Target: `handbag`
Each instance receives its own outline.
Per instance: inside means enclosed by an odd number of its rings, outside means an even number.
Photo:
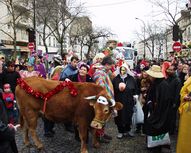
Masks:
[[[170,140],[169,133],[164,133],[166,134],[162,134],[157,136],[147,136],[147,147],[150,148],[151,148],[162,145],[170,145]]]
[[[144,113],[142,109],[142,107],[139,100],[138,99],[137,97],[136,102],[136,106],[135,104],[136,110],[136,122],[137,124],[142,123],[144,123]]]

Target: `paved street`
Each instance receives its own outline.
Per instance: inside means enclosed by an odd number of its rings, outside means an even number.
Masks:
[[[145,146],[146,146],[145,141],[145,137],[137,136],[133,138],[127,137],[120,140],[116,138],[116,136],[117,132],[116,127],[112,120],[108,123],[108,124],[106,128],[107,133],[113,136],[113,140],[108,144],[101,144],[101,148],[97,149],[92,148],[91,143],[92,145],[91,141],[89,141],[88,148],[89,153],[146,153],[148,152]],[[43,127],[41,119],[39,119],[38,130],[38,134],[40,137],[45,146],[45,151],[43,152],[50,153],[79,153],[80,151],[80,143],[75,140],[74,138],[74,134],[72,134],[66,131],[65,130],[62,124],[57,124],[55,128],[56,133],[54,137],[52,138],[45,138],[43,135]],[[16,138],[19,150],[19,153],[37,153],[38,151],[33,147],[29,148],[25,148],[23,145],[23,139],[22,134],[20,129],[17,133]],[[172,136],[174,137],[171,137],[171,141],[172,145],[171,144],[172,149],[172,153],[175,153],[176,140],[176,136]]]

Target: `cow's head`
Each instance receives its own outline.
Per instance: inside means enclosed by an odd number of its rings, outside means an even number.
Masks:
[[[121,103],[117,102],[116,102],[112,99],[107,99],[106,97],[102,96],[90,96],[85,98],[85,99],[89,100],[89,104],[94,107],[95,116],[92,122],[91,123],[91,127],[98,129],[104,128],[103,127],[104,125],[107,120],[110,119],[111,116],[114,111],[114,110],[118,110],[122,109],[123,105]]]

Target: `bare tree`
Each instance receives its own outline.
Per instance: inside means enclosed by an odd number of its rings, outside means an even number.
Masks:
[[[91,54],[92,48],[94,45],[94,44],[99,43],[98,39],[101,38],[107,38],[113,35],[108,29],[102,28],[96,28],[94,29],[87,34],[87,38],[85,42],[84,41],[84,45],[88,47],[88,51],[86,55],[87,60],[89,57],[90,52]]]
[[[72,46],[77,45],[81,46],[80,47],[80,51],[81,57],[82,59],[82,55],[83,47],[86,46],[87,46],[87,53],[85,55],[87,60],[89,57],[92,50],[93,52],[93,47],[94,45],[99,43],[99,38],[107,38],[113,35],[108,29],[104,28],[99,28],[97,27],[93,28],[91,24],[89,24],[85,25],[85,22],[78,22],[74,25],[75,27],[75,31],[73,25],[70,30],[70,43]]]
[[[144,35],[143,33],[145,32],[138,33],[137,31],[136,33],[137,37],[142,41],[140,42],[144,42],[145,40],[146,49],[147,47],[151,55],[152,59],[153,59],[155,55],[156,47],[156,46],[160,47],[158,49],[159,54],[157,55],[159,56],[161,55],[162,47],[162,45],[165,40],[164,41],[165,37],[165,33],[162,31],[164,31],[162,27],[161,27],[156,24],[147,23],[144,28],[141,29],[144,29],[145,27],[145,31],[146,39],[144,39]]]
[[[161,12],[158,14],[164,14],[165,16],[165,20],[170,23],[170,26],[175,27],[176,27],[178,28],[174,31],[177,31],[177,35],[179,35],[180,42],[182,42],[182,33],[185,31],[182,29],[180,29],[178,23],[179,25],[180,20],[178,20],[178,18],[180,14],[180,8],[179,8],[181,1],[179,0],[147,0],[150,2],[154,5],[161,9]]]
[[[49,30],[49,26],[47,25],[51,24],[49,22],[54,16],[51,14],[55,12],[51,10],[53,9],[50,9],[53,4],[53,1],[51,0],[45,0],[47,1],[42,0],[38,0],[36,3],[36,4],[35,8],[36,7],[35,11],[36,9],[37,27],[38,25],[37,32],[39,33],[39,37],[42,39],[43,43],[43,44],[45,48],[46,53],[48,53],[48,47],[47,42],[46,40],[52,35],[53,35],[54,30]]]
[[[30,15],[30,9],[27,8],[28,0],[0,0],[0,3],[7,7],[8,13],[6,19],[7,20],[1,20],[1,27],[0,31],[2,32],[11,38],[13,42],[14,50],[13,55],[12,57],[14,61],[16,57],[17,34],[17,31],[22,21],[26,23]],[[4,26],[5,27],[8,26],[12,29],[12,33],[7,32],[7,30],[4,30]],[[25,5],[27,7],[20,7],[21,5]],[[5,29],[7,29],[6,27]]]
[[[50,19],[48,24],[47,25],[57,41],[60,45],[61,54],[64,52],[63,45],[67,35],[66,35],[68,31],[70,26],[75,19],[83,13],[83,8],[81,4],[77,5],[78,4],[74,1],[76,0],[52,0],[52,5],[47,9],[51,9],[51,19]],[[78,6],[75,6],[76,5]]]

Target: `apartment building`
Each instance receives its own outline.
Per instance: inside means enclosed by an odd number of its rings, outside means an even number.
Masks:
[[[28,44],[28,32],[25,30],[30,26],[29,21],[30,11],[28,5],[28,3],[24,2],[24,0],[22,2],[18,0],[12,1],[12,4],[11,4],[14,9],[15,10],[9,10],[10,8],[8,9],[8,5],[6,5],[2,3],[0,3],[1,10],[0,13],[0,43],[2,44],[0,48],[0,52],[1,54],[5,54],[11,56],[12,51],[15,50],[14,47],[14,41],[16,41],[16,51],[18,56],[27,56],[30,51],[29,50],[27,46]],[[13,19],[14,17],[14,21]]]
[[[172,38],[173,38],[173,26],[169,27],[167,27],[163,37],[160,42],[156,40],[154,42],[153,46],[154,46],[153,50],[154,50],[153,54],[155,55],[152,57],[151,53],[148,47],[146,47],[146,59],[159,58],[157,57],[166,59],[170,54],[172,52],[173,52],[172,46],[174,42]],[[182,43],[183,47],[182,52],[186,51],[187,52],[191,52],[189,47],[189,43],[191,48],[191,14],[190,10],[183,10],[182,9],[180,18],[177,21],[177,22],[182,33]],[[144,41],[140,41],[142,42],[138,42],[135,46],[137,48],[139,57],[142,58],[143,56]],[[147,38],[146,46],[152,46],[152,43],[151,38]],[[160,56],[159,54],[160,52]],[[186,53],[185,55],[187,55]]]

